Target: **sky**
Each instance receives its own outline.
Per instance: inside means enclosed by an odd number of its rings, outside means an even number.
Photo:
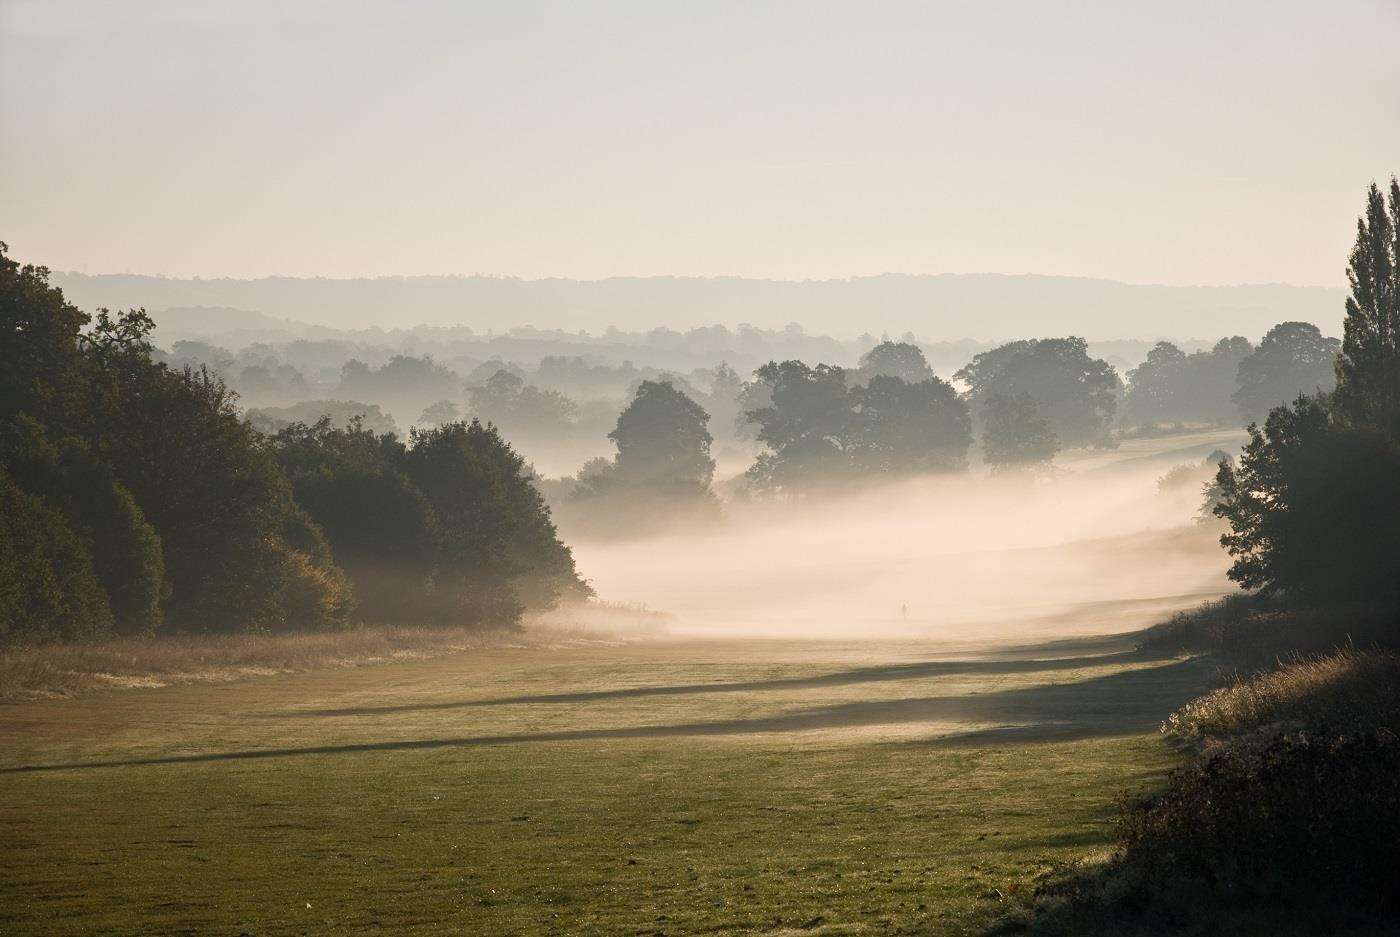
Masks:
[[[1400,6],[1396,0],[1252,0],[814,3],[125,2],[0,0],[0,235],[15,257],[63,270],[192,276],[490,274],[513,276],[732,275],[805,280],[885,273],[1041,273],[1169,284],[1281,283],[1339,286],[1365,185],[1400,171]]]

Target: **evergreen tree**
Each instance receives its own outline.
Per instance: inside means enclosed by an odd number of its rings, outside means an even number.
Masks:
[[[1374,182],[1369,188],[1365,213],[1357,222],[1357,234],[1347,270],[1351,294],[1347,299],[1342,348],[1336,362],[1337,387],[1334,400],[1336,414],[1344,423],[1356,427],[1370,427],[1400,440],[1400,184],[1393,176],[1388,190],[1388,205]]]

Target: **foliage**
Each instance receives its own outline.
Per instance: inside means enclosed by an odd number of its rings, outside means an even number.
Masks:
[[[425,408],[418,418],[418,425],[436,426],[455,421],[459,418],[459,410],[456,404],[450,400],[443,399],[437,401]]]
[[[709,414],[689,397],[674,388],[670,382],[643,381],[632,401],[619,417],[616,427],[608,436],[616,445],[615,478],[617,483],[632,488],[644,488],[690,494],[707,492],[716,466],[710,455],[711,436],[707,428]]]
[[[933,378],[934,374],[921,350],[911,342],[894,342],[886,340],[880,343],[862,356],[859,363],[859,374],[863,383],[875,377],[884,376],[898,378],[908,384],[916,384]]]
[[[866,385],[853,387],[849,394],[856,413],[850,452],[858,471],[876,474],[894,474],[961,471],[967,469],[967,455],[972,441],[971,422],[968,406],[949,383],[933,376],[911,383],[899,377],[876,374]]]
[[[148,634],[155,630],[236,630],[321,624],[344,613],[349,597],[335,594],[337,575],[328,552],[306,553],[283,538],[296,511],[284,478],[253,430],[239,418],[232,393],[206,369],[174,371],[154,360],[149,336],[154,323],[141,309],[115,315],[99,309],[89,332],[80,331],[86,319],[47,284],[46,270],[0,262],[0,308],[17,341],[3,353],[16,370],[0,416],[3,463],[14,483],[61,514],[67,535],[76,538],[85,560],[66,553],[74,568],[60,573],[96,579],[102,602],[74,602],[97,616],[88,626],[48,629],[56,639],[109,630],[113,620],[122,634]],[[296,620],[317,588],[325,592],[327,614],[316,613],[314,623]],[[309,542],[316,539],[315,531],[301,531]]]
[[[1187,382],[1187,355],[1170,342],[1161,341],[1153,347],[1142,364],[1128,372],[1128,389],[1124,402],[1124,417],[1129,420],[1144,423],[1180,418]]]
[[[355,358],[342,365],[338,394],[341,398],[374,401],[406,421],[433,401],[458,397],[463,383],[458,375],[429,356],[418,357],[396,354],[377,369]]]
[[[268,407],[249,409],[245,415],[255,430],[269,437],[296,423],[312,424],[324,417],[328,417],[332,425],[347,426],[356,419],[363,427],[378,434],[389,433],[397,434],[400,430],[393,417],[383,412],[379,405],[350,400],[334,400],[318,399],[301,401],[284,407]]]
[[[1326,404],[1319,398],[1300,397],[1292,407],[1279,407],[1271,413],[1262,430],[1253,423],[1238,468],[1222,462],[1216,478],[1222,498],[1214,513],[1228,521],[1231,528],[1221,541],[1235,561],[1228,575],[1246,588],[1270,592],[1285,591],[1307,601],[1349,601],[1361,595],[1380,602],[1394,602],[1400,589],[1400,485],[1400,446],[1371,431],[1345,429],[1332,425]]]
[[[1284,322],[1272,328],[1253,352],[1239,362],[1237,388],[1232,397],[1241,415],[1248,420],[1262,419],[1272,408],[1283,405],[1299,396],[1329,392],[1335,384],[1334,366],[1340,345],[1338,340],[1324,337],[1316,326],[1306,322]]]
[[[298,501],[317,522],[354,584],[362,619],[377,622],[412,620],[430,624],[510,624],[516,621],[523,604],[550,605],[561,596],[582,594],[569,551],[556,538],[549,514],[529,481],[523,462],[495,431],[478,424],[453,423],[411,434],[412,449],[391,434],[376,435],[356,421],[342,430],[324,419],[311,426],[295,425],[279,433],[272,443]]]
[[[984,460],[994,472],[1023,469],[1048,464],[1059,450],[1060,444],[1048,418],[1042,416],[1039,402],[1028,393],[1021,392],[1013,395],[993,395],[985,400],[984,409],[982,443]]]
[[[86,445],[71,436],[55,446],[48,438],[43,426],[27,415],[21,415],[7,426],[0,426],[0,442],[10,474],[23,490],[38,495],[63,514],[66,522],[82,540],[113,613],[116,633],[130,635],[151,634],[161,622],[164,591],[164,563],[160,540],[128,489],[118,481],[111,466],[94,458]]]
[[[1066,338],[1016,341],[977,355],[954,375],[956,379],[966,382],[974,417],[982,422],[988,402],[994,397],[1013,398],[1025,394],[1035,399],[1054,436],[1066,446],[1107,444],[1122,385],[1114,368],[1102,359],[1089,358],[1084,338]]]
[[[556,436],[569,430],[578,412],[577,404],[557,391],[541,389],[525,383],[524,379],[507,370],[498,370],[482,385],[468,389],[468,408],[476,419],[493,423],[515,434],[526,436],[545,437]]]
[[[1400,743],[1389,728],[1375,731],[1339,734],[1302,732],[1221,746],[1173,773],[1166,792],[1123,812],[1123,861],[1153,875],[1195,883],[1203,897],[1249,902],[1314,901],[1370,904],[1370,910],[1390,909],[1400,896]]]
[[[748,478],[761,490],[773,493],[793,491],[811,483],[826,483],[844,478],[849,462],[846,453],[853,440],[852,429],[855,421],[843,368],[821,364],[811,367],[800,361],[792,360],[780,363],[770,362],[754,372],[758,380],[769,387],[770,405],[749,412],[750,419],[758,425],[757,439],[770,449],[748,470]]]
[[[81,366],[77,351],[80,332],[89,320],[87,315],[65,301],[62,292],[48,284],[49,270],[44,267],[21,265],[9,257],[7,245],[0,241],[0,420],[8,422],[24,411],[36,417],[72,406],[72,396],[79,387],[78,370]]]
[[[719,517],[719,504],[711,488],[715,464],[709,453],[712,439],[708,430],[709,414],[696,402],[666,381],[641,381],[634,398],[617,420],[616,428],[608,435],[618,449],[614,460],[593,458],[578,471],[568,498],[568,516],[595,535],[631,534],[680,522],[712,522]]]
[[[1379,188],[1373,182],[1368,192],[1365,216],[1358,219],[1356,240],[1347,270],[1351,291],[1347,301],[1342,348],[1336,362],[1337,387],[1334,402],[1336,414],[1346,425],[1370,427],[1400,441],[1400,183],[1392,176],[1388,193],[1388,208]]]
[[[1254,351],[1253,346],[1245,337],[1234,336],[1220,339],[1209,351],[1199,351],[1187,356],[1180,418],[1219,424],[1234,423],[1237,413],[1231,397],[1236,389],[1240,363]]]
[[[94,572],[90,552],[59,511],[46,505],[39,497],[23,492],[11,477],[0,470],[0,645],[63,640],[81,640],[102,637],[111,630],[112,615],[108,600]]]
[[[1221,339],[1209,350],[1187,355],[1170,342],[1158,342],[1140,366],[1128,373],[1129,386],[1124,400],[1123,417],[1126,422],[1146,426],[1169,422],[1194,422],[1211,424],[1233,422],[1236,415],[1232,400],[1240,364],[1253,350],[1247,339],[1237,336]]]

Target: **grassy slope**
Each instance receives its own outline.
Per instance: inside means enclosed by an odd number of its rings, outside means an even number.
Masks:
[[[1124,788],[1154,780],[1175,760],[1156,737],[1155,723],[1205,686],[1211,674],[1202,663],[1138,660],[1101,641],[974,655],[924,643],[703,642],[485,651],[453,658],[15,705],[0,710],[0,768],[69,763],[78,767],[0,772],[0,930],[8,934],[186,932],[208,933],[385,932],[450,933],[679,933],[749,931],[971,933],[995,915],[998,902],[1048,866],[1107,841],[1111,799]]]

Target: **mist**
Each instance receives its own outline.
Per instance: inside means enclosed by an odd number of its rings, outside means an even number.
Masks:
[[[953,641],[1027,639],[1052,631],[1059,636],[1127,631],[1229,590],[1216,527],[1195,521],[1202,498],[1197,484],[1160,492],[1157,480],[1174,464],[1199,463],[1209,444],[1143,458],[1107,454],[1091,456],[1042,478],[979,476],[923,477],[842,495],[782,504],[730,503],[722,523],[623,540],[572,540],[580,570],[604,599],[645,605],[672,615],[672,633],[767,637],[919,637]]]

